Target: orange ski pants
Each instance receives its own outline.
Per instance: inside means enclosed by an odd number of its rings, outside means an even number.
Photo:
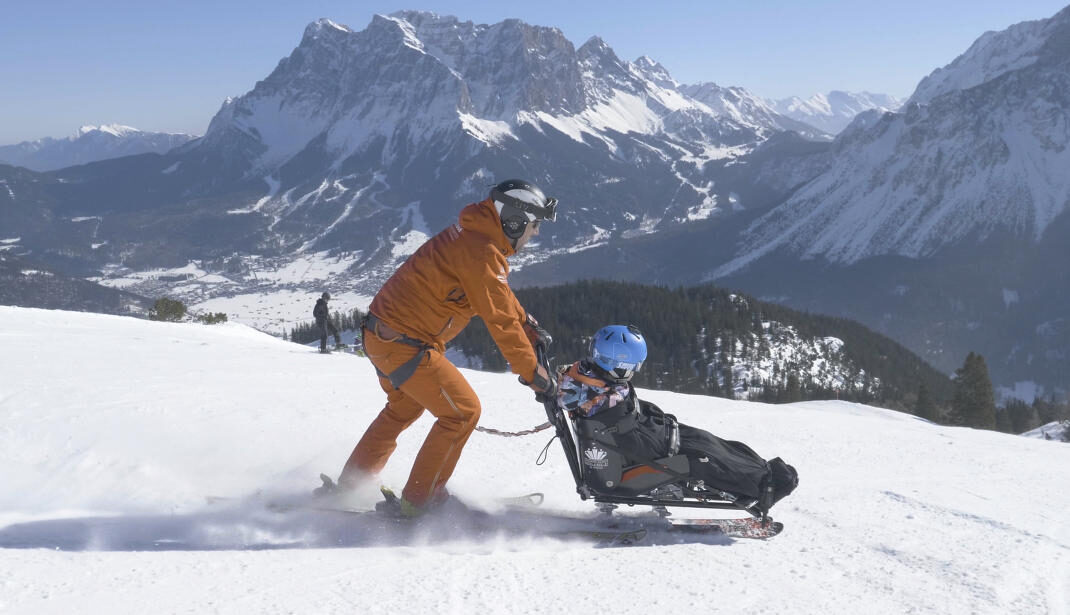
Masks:
[[[428,409],[436,419],[417,456],[401,496],[416,506],[422,506],[441,490],[452,474],[463,448],[478,422],[481,410],[479,399],[457,368],[435,349],[430,349],[412,376],[397,391],[386,378],[379,377],[380,385],[387,394],[387,404],[368,428],[348,459],[339,480],[344,485],[357,481],[359,477],[378,474],[383,468],[396,447],[396,438]],[[418,353],[417,347],[383,340],[370,331],[365,331],[364,346],[369,358],[381,373],[389,374]]]

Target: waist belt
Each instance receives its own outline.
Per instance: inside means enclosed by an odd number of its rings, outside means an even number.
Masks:
[[[399,343],[415,347],[419,350],[413,357],[401,365],[389,374],[385,374],[373,363],[379,376],[387,379],[397,391],[414,373],[423,359],[433,347],[425,342],[407,336],[392,329],[373,314],[368,313],[362,321],[362,338],[364,331],[370,331],[384,341],[394,343]]]

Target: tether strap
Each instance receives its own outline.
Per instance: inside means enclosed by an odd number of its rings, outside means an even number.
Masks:
[[[530,435],[544,430],[552,426],[550,422],[546,422],[542,424],[530,429],[517,432],[510,432],[477,426],[476,430],[487,434],[505,437],[516,437]]]
[[[400,334],[397,338],[390,340],[383,340],[395,343],[399,343],[415,347],[419,350],[413,357],[401,365],[389,374],[385,374],[376,365],[375,368],[378,375],[387,379],[396,390],[411,378],[423,359],[433,347],[425,342]],[[362,321],[362,331],[370,330],[378,336],[378,326],[381,320],[370,312]]]

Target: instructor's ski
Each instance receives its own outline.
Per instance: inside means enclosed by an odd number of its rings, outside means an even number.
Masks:
[[[257,493],[252,496],[246,497],[221,496],[211,495],[205,496],[206,502],[211,505],[248,501],[254,501],[260,503],[266,508],[273,511],[282,513],[300,510],[308,510],[329,511],[348,513],[370,513],[377,512],[371,507],[353,507],[332,500],[329,496],[320,498],[314,497],[305,498],[266,500],[262,498],[261,494]],[[510,508],[534,508],[540,506],[545,496],[538,492],[523,495],[492,498],[492,502]]]
[[[552,530],[533,533],[533,535],[560,539],[576,539],[592,541],[604,546],[630,546],[642,542],[648,535],[647,529],[620,530],[604,529],[599,530],[589,529]]]

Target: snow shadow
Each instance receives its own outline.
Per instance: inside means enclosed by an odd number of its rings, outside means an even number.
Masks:
[[[314,510],[300,510],[281,513],[248,506],[232,507],[222,510],[215,506],[206,510],[187,514],[145,515],[70,518],[19,523],[0,528],[0,548],[75,551],[203,551],[329,548],[368,548],[394,546],[472,545],[477,548],[493,547],[521,549],[545,541],[571,542],[601,548],[626,546],[585,534],[589,530],[605,529],[588,520],[518,512],[484,513],[423,519],[418,522],[394,520],[380,515]],[[734,540],[719,534],[681,534],[651,529],[638,546],[681,544],[728,545]]]

